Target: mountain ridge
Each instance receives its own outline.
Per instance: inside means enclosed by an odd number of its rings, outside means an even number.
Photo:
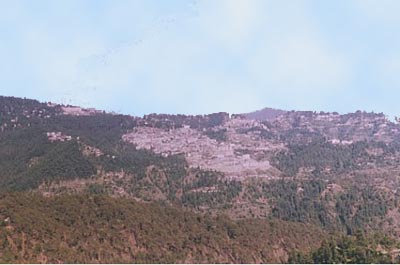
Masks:
[[[118,113],[114,111],[107,111],[95,108],[96,107],[83,107],[76,105],[67,104],[59,103],[48,101],[43,101],[36,99],[30,99],[25,97],[5,96],[0,95],[1,100],[19,101],[22,102],[22,101],[44,105],[47,105],[48,107],[61,108],[65,108],[63,113],[70,115],[78,115],[98,114],[102,113],[116,115],[130,116],[134,118],[141,118],[159,116],[185,116],[189,117],[204,116],[221,113],[229,114],[230,117],[240,117],[262,121],[273,121],[277,117],[289,113],[311,113],[325,115],[333,114],[342,116],[347,115],[358,114],[362,113],[367,114],[374,114],[383,115],[386,117],[390,116],[382,112],[358,110],[352,112],[340,113],[336,111],[329,111],[307,110],[285,110],[277,108],[267,107],[252,111],[244,113],[231,113],[220,111],[221,112],[216,112],[200,114],[179,114],[157,113],[148,113],[141,116],[135,115],[134,114]],[[271,115],[271,118],[251,118],[259,114],[263,114],[265,111],[267,115]],[[271,114],[268,112],[272,112]]]

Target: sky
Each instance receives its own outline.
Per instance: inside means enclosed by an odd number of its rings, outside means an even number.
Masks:
[[[290,110],[336,111],[343,113],[359,110],[382,112],[390,116],[400,116],[400,0],[273,0],[171,0],[167,1],[157,0],[56,0],[0,0],[0,95],[22,97],[94,108],[139,116],[150,113],[164,113],[203,114],[217,112],[242,113],[268,107]]]

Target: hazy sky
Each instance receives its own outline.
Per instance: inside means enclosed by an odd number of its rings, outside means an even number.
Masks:
[[[220,111],[235,113],[250,111],[266,107],[286,109],[335,111],[347,112],[359,109],[400,116],[400,1],[376,0],[287,1],[283,0],[267,1],[237,0],[184,1],[72,0],[25,0],[0,0],[0,94],[93,107],[137,115],[156,112],[169,113],[208,113]]]

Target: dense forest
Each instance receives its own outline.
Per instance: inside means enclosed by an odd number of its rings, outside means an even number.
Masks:
[[[399,248],[399,243],[381,234],[374,234],[366,237],[362,232],[357,232],[353,237],[347,237],[331,238],[323,241],[320,247],[305,254],[298,252],[291,253],[289,259],[289,263],[308,263],[331,264],[376,264],[374,263],[383,264],[396,263],[400,262],[400,256],[398,255],[398,251],[386,251],[385,249]]]
[[[35,263],[39,262],[54,263],[181,263],[189,262],[202,263],[255,263],[285,262],[290,248],[310,252],[312,246],[317,247],[324,234],[321,230],[308,225],[285,222],[278,220],[257,220],[233,221],[223,216],[211,217],[184,211],[161,204],[145,204],[122,198],[113,198],[102,195],[64,195],[50,198],[24,193],[13,193],[0,196],[0,263],[17,263],[22,262]],[[296,233],[296,238],[291,237]]]

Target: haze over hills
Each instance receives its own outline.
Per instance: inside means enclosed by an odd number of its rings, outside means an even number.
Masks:
[[[271,121],[275,119],[279,116],[284,114],[286,111],[278,109],[268,108],[263,108],[263,109],[248,113],[242,114],[248,119],[252,119],[262,121]]]
[[[194,262],[247,263],[272,262],[357,262],[361,263],[397,261],[400,235],[399,187],[400,181],[400,125],[387,119],[384,114],[358,112],[346,114],[266,109],[246,114],[217,113],[197,116],[183,115],[153,114],[138,117],[9,97],[0,98],[0,262]]]

